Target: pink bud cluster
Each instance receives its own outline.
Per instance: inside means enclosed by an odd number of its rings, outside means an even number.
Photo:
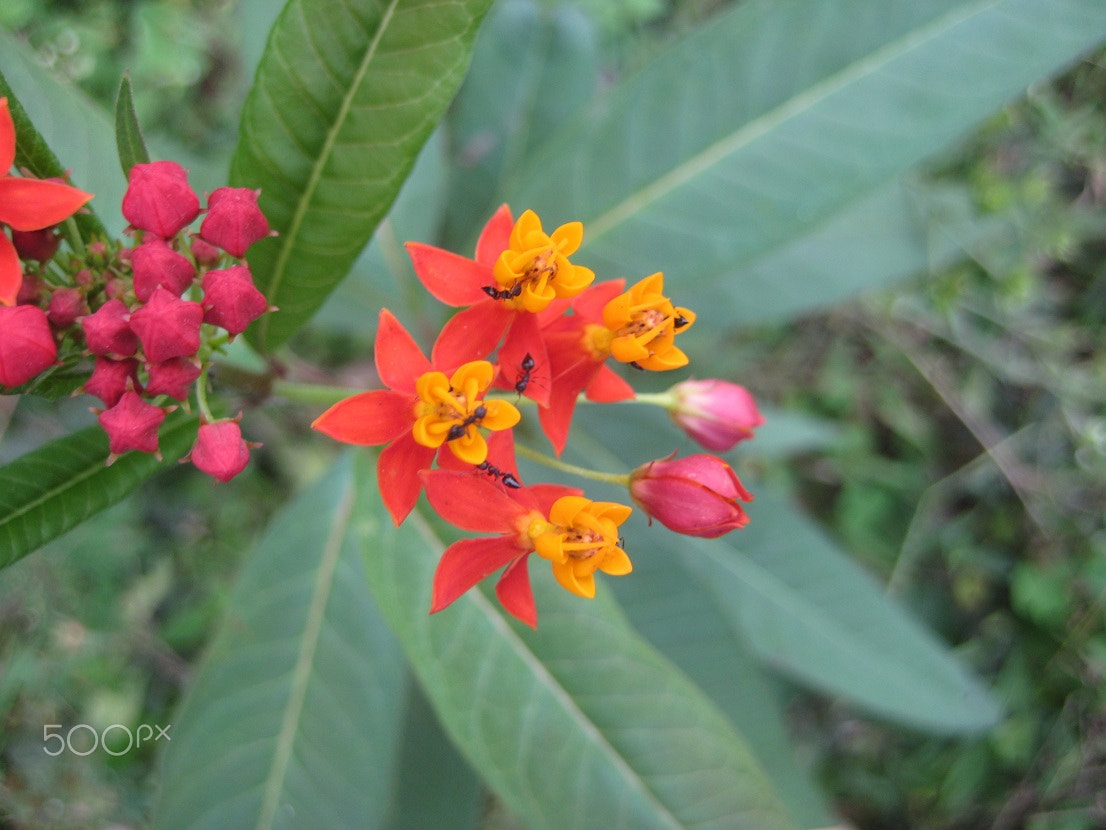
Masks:
[[[58,346],[81,348],[95,360],[82,390],[102,400],[103,408],[94,410],[108,436],[111,458],[131,450],[158,453],[158,429],[169,411],[187,400],[217,344],[233,339],[271,307],[257,287],[243,258],[251,244],[272,234],[258,203],[258,191],[223,186],[210,194],[205,210],[188,182],[186,170],[171,160],[134,165],[121,208],[135,238],[134,246],[120,250],[97,242],[89,246],[84,266],[73,275],[73,285],[44,289],[36,278],[26,277],[20,305],[0,308],[0,386],[15,387],[27,383],[58,362]],[[227,481],[246,465],[250,444],[242,439],[237,419],[205,419],[190,457],[196,466],[220,480]],[[28,239],[20,250],[25,259],[53,256],[48,239]],[[198,234],[186,230],[203,213]]]

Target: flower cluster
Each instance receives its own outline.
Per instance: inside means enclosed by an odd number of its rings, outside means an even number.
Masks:
[[[6,175],[0,178],[0,221],[12,227],[13,241],[0,236],[0,387],[14,388],[30,383],[60,365],[92,364],[80,389],[103,402],[95,411],[109,439],[109,461],[128,451],[158,453],[159,428],[170,410],[189,403],[194,388],[201,412],[201,425],[190,458],[196,467],[225,482],[242,470],[248,461],[250,444],[242,438],[237,419],[214,419],[206,405],[206,371],[212,355],[270,308],[242,259],[250,245],[271,233],[253,190],[224,187],[211,193],[203,210],[183,167],[169,160],[134,165],[121,208],[134,240],[128,247],[113,239],[79,245],[65,262],[54,261],[59,239],[54,226],[76,212],[92,196],[66,184]],[[0,163],[6,173],[14,158],[15,132],[6,99],[0,99]],[[186,230],[203,213],[198,234]]]
[[[343,443],[382,446],[377,469],[380,495],[397,526],[407,517],[423,491],[437,514],[463,530],[494,535],[457,541],[444,552],[433,581],[431,613],[440,611],[483,579],[502,569],[495,591],[505,610],[531,627],[538,619],[526,565],[531,553],[548,560],[557,583],[578,596],[594,597],[596,571],[622,576],[632,570],[619,529],[633,509],[625,504],[590,500],[578,489],[549,484],[524,485],[518,474],[513,429],[520,421],[522,400],[537,407],[538,420],[557,457],[564,451],[578,400],[605,403],[635,400],[634,389],[611,367],[622,362],[638,370],[665,371],[687,366],[688,357],[675,341],[695,323],[695,313],[672,302],[665,294],[663,273],[654,273],[627,287],[622,279],[597,282],[593,271],[570,261],[582,242],[583,226],[573,221],[547,233],[536,214],[528,210],[516,220],[505,205],[484,226],[472,259],[416,241],[406,244],[418,278],[433,297],[459,310],[447,321],[427,356],[389,310],[381,310],[374,349],[375,366],[384,388],[359,393],[334,404],[314,421],[314,428]],[[739,502],[752,499],[728,464],[712,455],[653,460],[626,476],[593,474],[626,485],[632,500],[648,515],[676,532],[714,538],[749,521]],[[710,449],[726,449],[748,436],[762,421],[751,396],[742,388],[724,381],[688,381],[655,398],[691,436]],[[569,467],[555,458],[546,459],[552,466]]]

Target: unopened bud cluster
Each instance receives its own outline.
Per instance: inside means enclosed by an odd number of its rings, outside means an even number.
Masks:
[[[223,186],[209,195],[204,210],[181,165],[170,160],[134,165],[121,207],[135,242],[128,248],[116,242],[88,244],[82,257],[74,257],[65,269],[44,267],[54,252],[47,239],[15,240],[22,259],[41,262],[38,272],[27,273],[16,305],[0,308],[0,386],[17,388],[56,366],[92,357],[91,373],[80,389],[103,402],[95,411],[109,439],[111,459],[129,451],[158,453],[158,431],[168,412],[189,400],[194,385],[206,382],[204,371],[213,353],[240,333],[271,307],[257,287],[243,258],[251,244],[271,234],[256,191]],[[196,466],[224,482],[240,472],[248,460],[249,443],[243,440],[237,421],[212,419],[205,409],[198,438],[189,457]],[[203,213],[198,234],[187,229]],[[58,270],[69,270],[64,282],[58,279]]]

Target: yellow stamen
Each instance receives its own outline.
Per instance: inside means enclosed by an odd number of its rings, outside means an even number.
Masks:
[[[485,287],[485,291],[509,307],[536,313],[543,310],[556,298],[568,298],[576,296],[589,286],[594,279],[594,273],[590,269],[572,264],[567,258],[577,250],[582,240],[583,228],[581,223],[575,222],[560,226],[549,236],[542,229],[540,220],[533,211],[528,210],[519,217],[510,235],[509,246],[500,256],[493,269],[495,285]]]

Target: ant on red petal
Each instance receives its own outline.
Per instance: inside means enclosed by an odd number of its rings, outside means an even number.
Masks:
[[[509,289],[497,289],[493,286],[481,286],[481,290],[492,299],[499,300],[504,300],[518,297],[522,292],[522,283],[516,283]]]
[[[526,353],[520,364],[520,370],[516,378],[516,382],[514,388],[517,394],[521,396],[526,391],[531,379],[531,374],[536,365],[536,362],[530,353]]]
[[[510,472],[501,470],[487,461],[485,461],[480,464],[476,465],[476,469],[487,473],[495,478],[499,479],[506,487],[513,489],[518,489],[522,486],[518,479]]]

